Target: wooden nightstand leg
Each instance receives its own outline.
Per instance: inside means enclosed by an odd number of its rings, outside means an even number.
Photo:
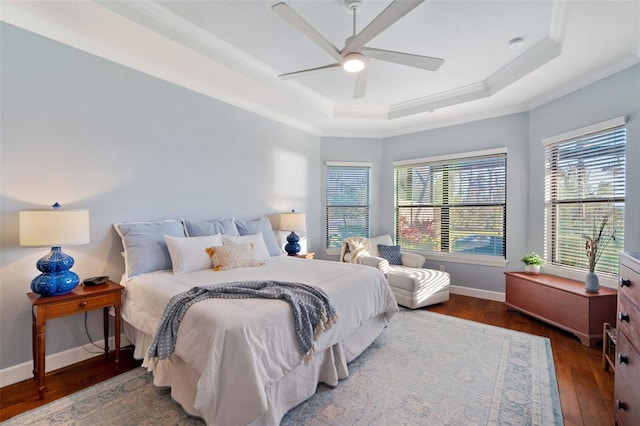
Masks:
[[[36,368],[37,372],[37,376],[38,388],[39,399],[43,399],[46,390],[45,383],[45,323],[36,326],[37,364]]]
[[[37,334],[36,315],[33,307],[32,312],[32,350],[33,368],[32,372],[34,380],[34,382],[37,382],[38,374],[38,347]]]
[[[115,347],[115,358],[116,366],[119,367],[120,346],[121,344],[121,326],[120,305],[114,306],[115,314],[114,325]]]
[[[109,327],[108,312],[109,308],[104,306],[103,311],[103,325],[104,345],[105,357],[108,361],[108,356],[109,348],[108,343],[109,331]]]

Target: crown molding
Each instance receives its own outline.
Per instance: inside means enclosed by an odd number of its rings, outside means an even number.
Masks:
[[[583,75],[579,78],[565,83],[560,87],[546,92],[529,100],[526,104],[528,110],[532,110],[582,88],[590,85],[596,82],[619,72],[625,69],[640,63],[640,57],[634,54],[629,54],[612,63],[610,63],[605,66],[597,68]]]
[[[385,138],[420,132],[478,121],[505,116],[528,111],[527,105],[523,104],[500,108],[454,117],[441,119],[437,119],[430,121],[413,125],[408,125],[404,127],[383,132],[381,137]]]
[[[614,63],[593,70],[577,79],[562,83],[560,87],[513,106],[495,108],[453,117],[448,107],[491,97],[559,55],[562,51],[567,15],[567,1],[555,0],[548,37],[481,82],[392,105],[367,106],[335,103],[295,81],[282,81],[275,70],[154,2],[140,1],[115,2],[107,0],[77,2],[2,2],[0,20],[86,52],[197,92],[311,134],[320,136],[382,138],[449,126],[531,110],[633,65],[640,63],[640,39],[631,52]],[[463,105],[462,111],[478,111]]]
[[[3,2],[1,20],[10,24],[94,55],[172,83],[312,134],[321,135],[321,130],[306,118],[319,115],[329,117],[334,103],[320,102],[311,102],[307,94],[295,91],[290,88],[269,84],[237,71],[196,51],[185,49],[180,45],[94,2]],[[225,87],[246,89],[251,93],[261,93],[263,103],[221,87],[218,81],[225,81]],[[304,108],[296,108],[290,105],[304,105]],[[116,36],[112,28],[118,28]]]

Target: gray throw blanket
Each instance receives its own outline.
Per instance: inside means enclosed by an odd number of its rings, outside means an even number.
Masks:
[[[161,319],[160,324],[145,358],[143,365],[152,371],[158,362],[169,358],[173,353],[175,349],[179,324],[190,306],[200,301],[212,298],[236,299],[255,298],[282,299],[289,303],[294,319],[294,324],[299,352],[305,357],[305,362],[310,359],[314,351],[314,341],[321,332],[331,327],[337,320],[337,314],[326,293],[319,288],[300,283],[273,281],[250,281],[246,282],[235,282],[196,287],[172,297],[167,305]]]

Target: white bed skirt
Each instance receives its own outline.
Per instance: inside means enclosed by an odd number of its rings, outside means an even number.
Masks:
[[[325,383],[331,386],[337,386],[339,380],[348,377],[347,364],[361,354],[377,337],[387,325],[386,313],[368,320],[365,324],[345,339],[322,352],[316,354],[308,364],[302,364],[288,373],[279,381],[266,390],[268,410],[253,421],[250,425],[277,425],[288,411],[306,400],[315,394],[318,383]],[[198,417],[204,417],[194,406],[198,379],[198,373],[178,356],[173,355],[170,369],[154,372],[154,385],[171,387],[171,395],[189,414]],[[135,345],[134,358],[142,359],[153,338],[124,321],[125,336]]]

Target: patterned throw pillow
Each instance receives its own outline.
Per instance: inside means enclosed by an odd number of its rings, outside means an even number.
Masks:
[[[397,245],[391,246],[379,244],[378,249],[380,256],[388,261],[392,265],[402,265],[401,260],[401,256],[400,252],[401,246]]]
[[[243,267],[252,267],[264,265],[264,263],[259,263],[256,259],[254,251],[253,244],[237,244],[239,245],[223,246],[216,246],[207,248],[206,250],[210,257],[212,262],[214,271],[220,271]]]

